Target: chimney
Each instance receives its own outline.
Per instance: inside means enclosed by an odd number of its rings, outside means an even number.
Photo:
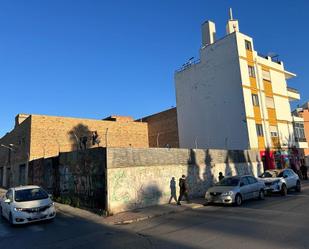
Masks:
[[[207,21],[202,24],[202,46],[206,46],[215,42],[215,38],[216,32],[215,23],[211,21]]]
[[[15,128],[20,125],[23,121],[29,117],[31,115],[25,114],[18,114],[15,118]]]
[[[238,20],[234,20],[233,17],[232,8],[230,8],[229,11],[229,18],[228,22],[226,26],[226,33],[229,34],[235,32],[239,32],[239,27]]]

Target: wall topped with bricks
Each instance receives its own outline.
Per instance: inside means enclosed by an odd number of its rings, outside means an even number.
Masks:
[[[15,126],[13,130],[0,139],[0,143],[8,146],[13,143],[15,148],[9,149],[4,147],[0,147],[0,185],[7,187],[18,185],[24,182],[20,180],[20,168],[26,166],[25,174],[26,174],[28,163],[33,160],[58,156],[62,152],[67,152],[99,147],[120,147],[149,148],[147,123],[137,122],[130,117],[112,116],[104,120],[85,119],[39,115],[18,114],[15,119]],[[25,170],[22,170],[23,175]]]

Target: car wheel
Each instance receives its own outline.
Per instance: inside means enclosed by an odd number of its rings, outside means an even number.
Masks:
[[[235,205],[237,206],[241,206],[242,202],[242,198],[240,194],[237,194],[235,197]]]
[[[301,186],[300,181],[297,181],[296,186],[295,188],[296,192],[301,192]]]
[[[282,196],[286,196],[287,194],[287,188],[285,184],[283,184],[281,188],[281,194]]]
[[[264,200],[265,198],[265,193],[263,189],[261,190],[260,190],[259,194],[259,198],[260,200]]]

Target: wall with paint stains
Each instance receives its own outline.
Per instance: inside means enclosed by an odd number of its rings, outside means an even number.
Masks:
[[[106,150],[103,148],[90,149],[90,150],[61,153],[59,157],[59,166],[58,170],[59,174],[58,182],[58,193],[63,199],[67,199],[75,206],[96,209],[100,209],[104,210],[106,201],[105,197],[106,195],[105,177],[106,173]]]
[[[191,197],[200,197],[204,195],[206,191],[217,179],[219,172],[221,172],[225,175],[249,174],[258,175],[263,172],[258,151],[236,151],[214,150],[174,149],[157,148],[143,149],[107,148],[107,189],[108,211],[111,213],[117,213],[122,211],[154,205],[167,203],[175,190],[178,198],[179,191],[178,181],[182,174],[187,176]]]
[[[58,199],[67,204],[79,207],[83,207],[97,210],[100,209],[105,210],[106,202],[106,152],[105,148],[95,148],[93,149],[64,153],[60,153],[59,157],[48,158],[44,158],[33,160],[29,163],[28,180],[29,183],[41,186],[54,196],[58,201]]]

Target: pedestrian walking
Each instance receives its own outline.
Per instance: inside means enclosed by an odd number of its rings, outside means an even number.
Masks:
[[[223,178],[224,179],[223,173],[221,172],[219,172],[219,177],[218,178],[220,182]]]
[[[302,176],[303,181],[304,180],[308,180],[307,169],[307,167],[303,162],[300,168]]]
[[[186,178],[186,176],[184,175],[181,176],[183,177],[179,179],[180,194],[178,200],[177,205],[181,205],[180,201],[181,201],[183,197],[185,197],[187,202],[187,203],[191,203],[189,202],[188,191],[188,186]]]
[[[173,198],[177,204],[176,188],[176,184],[175,177],[172,177],[171,182],[170,180],[170,185],[171,195],[169,201],[169,205],[171,202]]]

